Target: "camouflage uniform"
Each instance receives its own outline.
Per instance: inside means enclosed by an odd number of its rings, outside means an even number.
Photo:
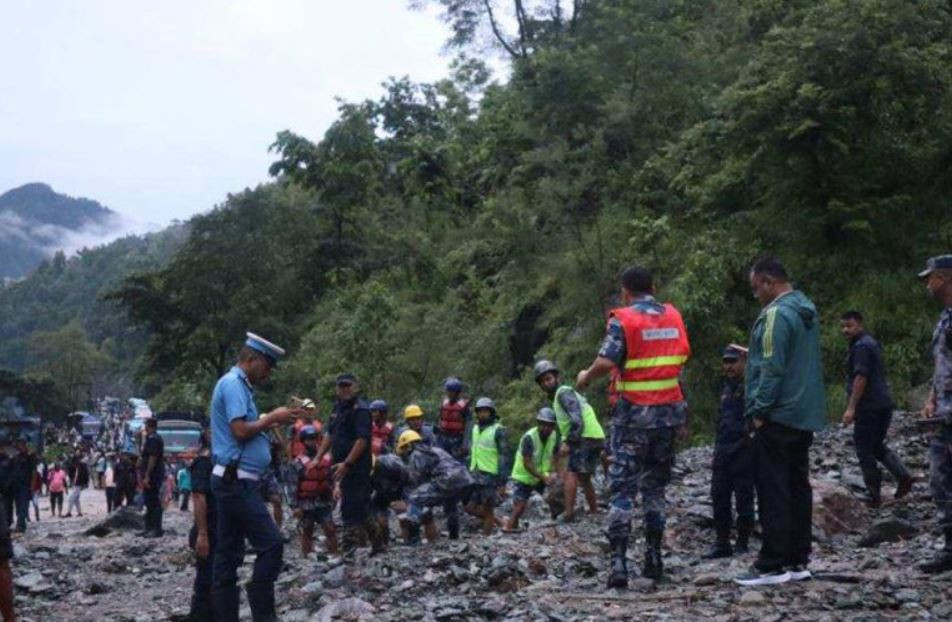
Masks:
[[[670,481],[675,455],[675,439],[678,428],[687,422],[687,407],[685,402],[647,406],[632,405],[620,396],[613,410],[610,437],[611,463],[609,469],[611,497],[611,507],[608,518],[608,538],[629,537],[634,501],[640,491],[644,507],[644,521],[646,530],[663,531],[666,520],[665,488]],[[620,322],[613,317],[609,322],[606,334],[598,355],[611,360],[622,370],[627,359],[624,331]],[[635,307],[661,308],[652,296],[643,296],[633,303]]]
[[[946,308],[941,315],[934,332],[932,343],[935,365],[933,387],[936,403],[935,417],[945,420],[931,440],[929,450],[931,491],[937,506],[940,524],[947,533],[952,529],[952,308]]]
[[[409,484],[412,488],[407,496],[408,502],[407,518],[411,523],[418,524],[429,514],[434,506],[443,505],[451,531],[458,528],[458,504],[467,500],[468,493],[474,487],[474,478],[467,468],[445,451],[439,448],[417,443],[408,457]]]

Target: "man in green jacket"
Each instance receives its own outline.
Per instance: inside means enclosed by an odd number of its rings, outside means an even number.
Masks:
[[[819,318],[814,304],[801,292],[793,289],[784,266],[776,258],[763,258],[751,268],[750,281],[753,293],[763,307],[751,331],[746,376],[746,416],[752,419],[754,430],[755,483],[759,502],[759,512],[763,535],[761,550],[754,565],[748,573],[734,580],[743,585],[763,585],[810,578],[809,563],[812,533],[812,491],[809,480],[809,450],[814,433],[824,427],[826,415],[825,392],[822,376],[819,340]]]

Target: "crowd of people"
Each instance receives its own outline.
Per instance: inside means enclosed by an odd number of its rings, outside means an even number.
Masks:
[[[39,479],[52,498],[69,494],[66,517],[81,508],[78,494],[92,473],[114,507],[139,499],[146,508],[146,537],[162,536],[163,489],[182,493],[181,510],[192,502],[193,525],[188,539],[197,556],[190,617],[195,620],[238,620],[238,572],[248,543],[257,555],[245,591],[254,621],[275,620],[275,583],[283,566],[285,505],[298,522],[301,552],[306,557],[315,550],[319,527],[327,554],[345,554],[367,545],[373,555],[388,548],[393,518],[406,545],[437,541],[443,531],[436,522],[441,513],[449,539],[460,538],[460,511],[473,516],[482,535],[500,529],[516,532],[532,495],[548,496],[553,519],[574,523],[579,488],[590,517],[601,513],[591,477],[600,466],[606,468],[611,492],[606,529],[611,552],[607,586],[625,589],[629,581],[628,554],[635,503],[643,504],[644,577],[658,580],[664,575],[662,546],[666,520],[665,490],[671,479],[677,439],[687,435],[689,411],[679,377],[691,353],[687,329],[675,306],[657,301],[651,272],[634,266],[620,275],[622,306],[612,311],[596,359],[569,383],[554,361],[539,360],[532,371],[545,405],[534,414],[534,424],[511,449],[510,436],[490,396],[469,399],[459,378],[447,378],[441,404],[430,425],[420,404],[406,405],[397,426],[385,399],[363,400],[354,374],[338,374],[332,412],[322,421],[312,400],[293,398],[288,405],[259,414],[253,387],[268,379],[285,350],[250,332],[234,365],[214,386],[200,453],[186,468],[168,469],[154,420],[148,423],[136,466],[110,454],[91,460],[78,452],[64,468],[55,464]],[[751,570],[733,579],[740,585],[766,585],[811,579],[812,505],[809,452],[814,433],[825,426],[826,412],[817,309],[804,293],[794,288],[783,264],[767,257],[751,267],[749,284],[762,307],[746,345],[728,344],[722,352],[723,384],[710,482],[716,534],[708,559],[747,553],[756,519],[761,525],[761,546]],[[894,405],[880,345],[865,328],[861,311],[844,311],[840,327],[849,344],[845,367],[847,406],[841,422],[854,427],[855,449],[867,491],[864,501],[874,509],[883,503],[881,462],[896,481],[895,499],[903,499],[915,485],[913,475],[885,443]],[[944,308],[932,344],[936,372],[922,415],[939,420],[929,454],[932,493],[945,537],[945,550],[919,568],[928,574],[952,570],[952,304],[952,254],[932,258],[919,276]],[[611,422],[608,436],[584,393],[594,379],[611,376]],[[512,494],[512,510],[505,518],[496,512],[502,496]]]

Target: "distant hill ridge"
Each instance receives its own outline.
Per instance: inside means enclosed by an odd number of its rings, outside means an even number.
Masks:
[[[75,198],[55,191],[46,183],[29,183],[0,194],[0,279],[19,278],[25,276],[56,250],[76,245],[76,233],[90,233],[93,242],[98,235],[104,236],[118,227],[119,215],[97,202],[86,198]]]

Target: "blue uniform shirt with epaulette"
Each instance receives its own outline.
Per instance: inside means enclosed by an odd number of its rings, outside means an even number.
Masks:
[[[234,436],[231,430],[231,422],[243,418],[249,423],[257,420],[259,416],[254,400],[253,390],[246,374],[243,370],[235,365],[217,382],[211,400],[211,418],[213,459],[215,464],[227,466],[233,463],[237,463],[238,468],[255,474],[261,474],[267,469],[271,461],[270,444],[268,437],[264,434],[258,434],[241,444]]]
[[[744,414],[745,401],[744,390],[744,382],[740,379],[727,379],[725,383],[720,397],[719,412],[715,442],[715,456],[730,456],[745,443],[748,433],[748,422]]]

